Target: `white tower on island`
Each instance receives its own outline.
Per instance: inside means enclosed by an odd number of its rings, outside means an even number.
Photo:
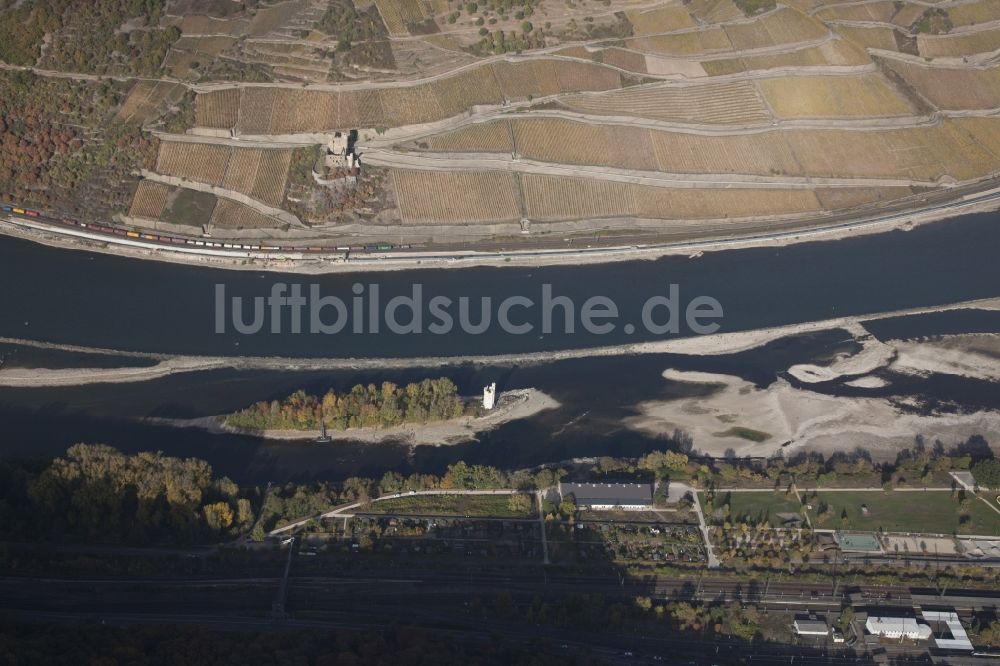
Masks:
[[[496,383],[494,382],[484,387],[483,392],[483,406],[486,410],[490,410],[494,407],[495,403]]]

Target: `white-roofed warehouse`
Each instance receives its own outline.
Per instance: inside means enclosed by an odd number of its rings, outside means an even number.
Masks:
[[[930,626],[918,622],[913,618],[868,616],[866,623],[866,628],[868,632],[874,635],[890,638],[909,638],[915,640],[928,640],[932,634],[932,630]]]

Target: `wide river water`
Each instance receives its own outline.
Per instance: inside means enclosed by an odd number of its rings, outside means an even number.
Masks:
[[[793,363],[817,361],[857,346],[844,330],[790,337],[744,353],[713,357],[666,355],[602,357],[540,363],[322,372],[243,371],[225,370],[184,374],[148,382],[49,389],[0,389],[0,455],[52,457],[76,441],[105,442],[127,451],[150,450],[208,459],[219,471],[243,482],[341,478],[354,474],[378,476],[387,469],[437,471],[456,459],[514,468],[580,456],[636,455],[668,443],[625,428],[622,423],[643,400],[661,400],[707,388],[664,381],[660,373],[668,367],[739,375],[764,386]],[[636,321],[643,302],[677,284],[684,301],[703,294],[716,298],[724,309],[721,331],[737,331],[1000,296],[1000,214],[968,216],[903,232],[792,246],[711,253],[696,259],[680,258],[575,267],[434,270],[319,277],[187,267],[51,248],[0,237],[0,336],[115,349],[199,354],[321,357],[476,355],[553,350],[661,339],[641,329],[631,336],[619,328],[612,334],[511,335],[492,328],[485,334],[399,335],[393,333],[320,335],[215,333],[214,284],[225,284],[228,295],[267,296],[274,282],[318,283],[325,292],[349,299],[352,283],[378,284],[384,301],[420,283],[429,297],[539,295],[542,283],[579,304],[595,294],[609,296],[619,307],[622,322]],[[147,416],[187,418],[227,412],[261,399],[283,397],[296,388],[318,391],[385,379],[401,382],[447,374],[469,395],[496,380],[501,390],[534,386],[553,396],[563,406],[483,435],[478,442],[445,447],[407,447],[396,444],[266,442],[251,437],[217,436],[195,429],[178,430],[135,420]],[[839,383],[814,387],[821,392],[948,399],[970,408],[1000,408],[1000,394],[995,384],[937,375],[927,378],[888,377],[890,386],[874,391],[848,388]],[[883,320],[868,325],[878,338],[907,337],[964,332],[1000,332],[1000,314],[981,311],[953,311]],[[7,345],[0,348],[11,365],[74,367],[115,364],[112,360]]]
[[[128,259],[85,252],[54,249],[20,240],[0,239],[0,336],[123,350],[213,355],[328,357],[423,357],[445,355],[490,355],[612,345],[661,339],[674,335],[652,332],[641,325],[641,310],[650,297],[669,296],[671,283],[677,285],[680,307],[701,296],[716,298],[723,310],[719,331],[737,331],[956,302],[1000,295],[1000,213],[967,216],[914,229],[836,241],[806,243],[782,248],[758,248],[709,253],[694,260],[684,257],[572,267],[432,269],[353,275],[300,276],[266,272],[224,270]],[[306,294],[315,283],[323,296],[335,296],[353,309],[353,285],[360,284],[365,311],[338,334],[308,333],[309,317],[304,314],[303,333],[291,334],[287,307],[278,333],[270,332],[270,310],[261,333],[242,334],[233,329],[231,305],[224,312],[225,333],[217,333],[216,285],[224,285],[227,305],[233,296],[243,296],[245,321],[251,321],[253,299],[269,296],[275,283],[300,284]],[[435,297],[472,297],[469,321],[479,323],[480,297],[491,296],[493,312],[502,299],[514,296],[530,299],[535,305],[510,310],[512,323],[532,325],[530,333],[505,333],[495,323],[480,334],[465,333],[458,324],[447,334],[430,333],[427,314],[422,333],[397,334],[389,330],[382,316],[377,334],[369,324],[369,299],[376,284],[383,307],[393,296],[410,294],[419,283],[425,304]],[[553,308],[555,326],[550,334],[542,329],[542,290],[547,283],[553,295],[571,298],[577,319],[585,301],[592,296],[607,296],[620,311],[613,333],[587,334],[577,322],[573,334],[562,329],[563,309]],[[666,321],[666,308],[653,311],[656,322]],[[405,307],[396,319],[406,324],[410,320]],[[362,323],[363,333],[353,333],[354,323]],[[323,321],[335,319],[328,308]],[[684,325],[678,335],[691,334]],[[637,327],[630,335],[627,323]]]

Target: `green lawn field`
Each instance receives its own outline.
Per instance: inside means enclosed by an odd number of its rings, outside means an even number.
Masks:
[[[730,521],[757,524],[767,521],[772,526],[781,526],[782,520],[777,514],[800,514],[801,505],[795,495],[787,496],[783,490],[779,493],[769,492],[721,492],[716,495],[717,503],[723,498],[729,498],[730,504]]]
[[[812,507],[810,514],[814,527],[819,528],[926,533],[1000,535],[1000,515],[993,511],[980,500],[969,494],[970,502],[967,521],[960,520],[959,504],[949,491],[934,491],[895,492],[870,491],[829,492],[819,491],[816,499],[810,492],[806,500]],[[817,513],[825,502],[830,508],[828,519],[821,520]],[[866,516],[862,511],[862,504],[869,508]],[[841,517],[846,510],[846,521]]]

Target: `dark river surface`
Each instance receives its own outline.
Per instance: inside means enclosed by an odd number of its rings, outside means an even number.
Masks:
[[[382,475],[387,470],[436,472],[457,460],[515,468],[582,456],[633,455],[677,444],[634,432],[621,424],[641,402],[711,391],[711,387],[668,382],[660,375],[666,367],[733,374],[765,387],[793,363],[823,362],[836,353],[858,348],[847,331],[833,330],[785,338],[747,352],[706,358],[665,354],[561,360],[541,363],[308,372],[218,370],[178,375],[146,382],[45,389],[0,389],[0,455],[53,457],[75,442],[105,442],[126,451],[153,450],[208,459],[218,471],[244,483]],[[214,284],[224,282],[228,295],[267,296],[273,282],[319,283],[324,292],[349,298],[352,283],[378,284],[384,301],[420,282],[426,296],[537,296],[544,282],[579,305],[593,294],[607,295],[618,305],[622,322],[638,322],[643,301],[678,283],[683,302],[701,294],[715,297],[725,309],[720,331],[746,330],[842,316],[946,304],[1000,295],[1000,263],[995,256],[1000,239],[1000,215],[973,215],[918,229],[826,243],[712,253],[696,259],[681,258],[576,267],[434,270],[347,276],[288,276],[188,267],[61,250],[0,237],[0,336],[114,349],[220,355],[345,356],[424,356],[539,351],[661,339],[641,328],[635,333],[590,334],[512,335],[500,332],[404,335],[390,333],[321,335],[214,333]],[[491,380],[502,390],[533,386],[553,396],[562,406],[482,435],[476,443],[411,449],[400,444],[269,442],[246,436],[217,436],[195,429],[176,429],[138,421],[147,416],[186,418],[229,412],[261,399],[281,398],[299,387],[316,392],[387,380],[400,383],[443,374],[452,378],[464,394],[477,394]],[[949,402],[957,409],[1000,408],[1000,394],[994,383],[936,375],[926,378],[891,375],[882,389],[853,389],[835,381],[810,389],[838,395],[916,396],[931,406]],[[961,332],[1000,332],[998,313],[977,310],[902,317],[869,324],[877,338],[910,338]],[[4,344],[0,350],[11,365],[65,367],[117,365],[120,360]]]
[[[677,284],[679,312],[697,296],[716,298],[725,313],[718,321],[721,332],[747,330],[846,316],[952,303],[1000,294],[1000,214],[980,214],[902,231],[829,242],[814,242],[782,248],[758,248],[709,253],[695,260],[684,257],[574,267],[433,269],[352,275],[302,276],[193,267],[56,249],[9,238],[0,238],[0,336],[124,350],[213,355],[328,357],[421,357],[445,355],[489,355],[588,347],[663,339],[675,334],[649,331],[642,324],[641,311],[649,298],[670,295],[670,284]],[[339,297],[348,307],[348,326],[338,334],[309,333],[309,317],[304,315],[303,334],[290,333],[289,308],[282,310],[280,333],[270,333],[271,311],[261,311],[267,324],[259,334],[240,334],[233,328],[231,305],[224,312],[225,333],[216,333],[216,284],[224,285],[227,305],[234,296],[245,298],[244,321],[252,322],[253,298],[269,296],[275,283],[318,284],[319,295]],[[423,333],[396,334],[387,329],[383,307],[376,308],[378,333],[369,324],[371,285],[377,285],[382,306],[395,296],[411,294],[415,283],[422,288]],[[495,321],[481,334],[468,334],[457,324],[458,298],[470,296],[469,321],[479,323],[480,297],[493,298],[489,311],[495,313],[501,300],[515,295],[532,300],[534,306],[512,308],[510,320],[533,327],[529,334],[504,333]],[[585,301],[592,296],[607,296],[620,312],[613,333],[599,334],[584,332],[578,320]],[[566,296],[573,302],[575,329],[571,334],[563,329],[563,309],[553,308],[554,330],[546,335],[542,326],[542,289],[548,283],[553,297]],[[454,326],[448,334],[430,333],[429,301],[436,296],[451,298]],[[352,318],[355,282],[363,287],[361,317]],[[666,322],[667,309],[654,310],[656,322]],[[409,323],[408,309],[401,309],[396,320]],[[332,324],[335,312],[327,308],[324,321]],[[362,324],[363,333],[353,333],[354,324]],[[691,334],[683,324],[678,335]],[[626,324],[637,326],[629,335]]]

